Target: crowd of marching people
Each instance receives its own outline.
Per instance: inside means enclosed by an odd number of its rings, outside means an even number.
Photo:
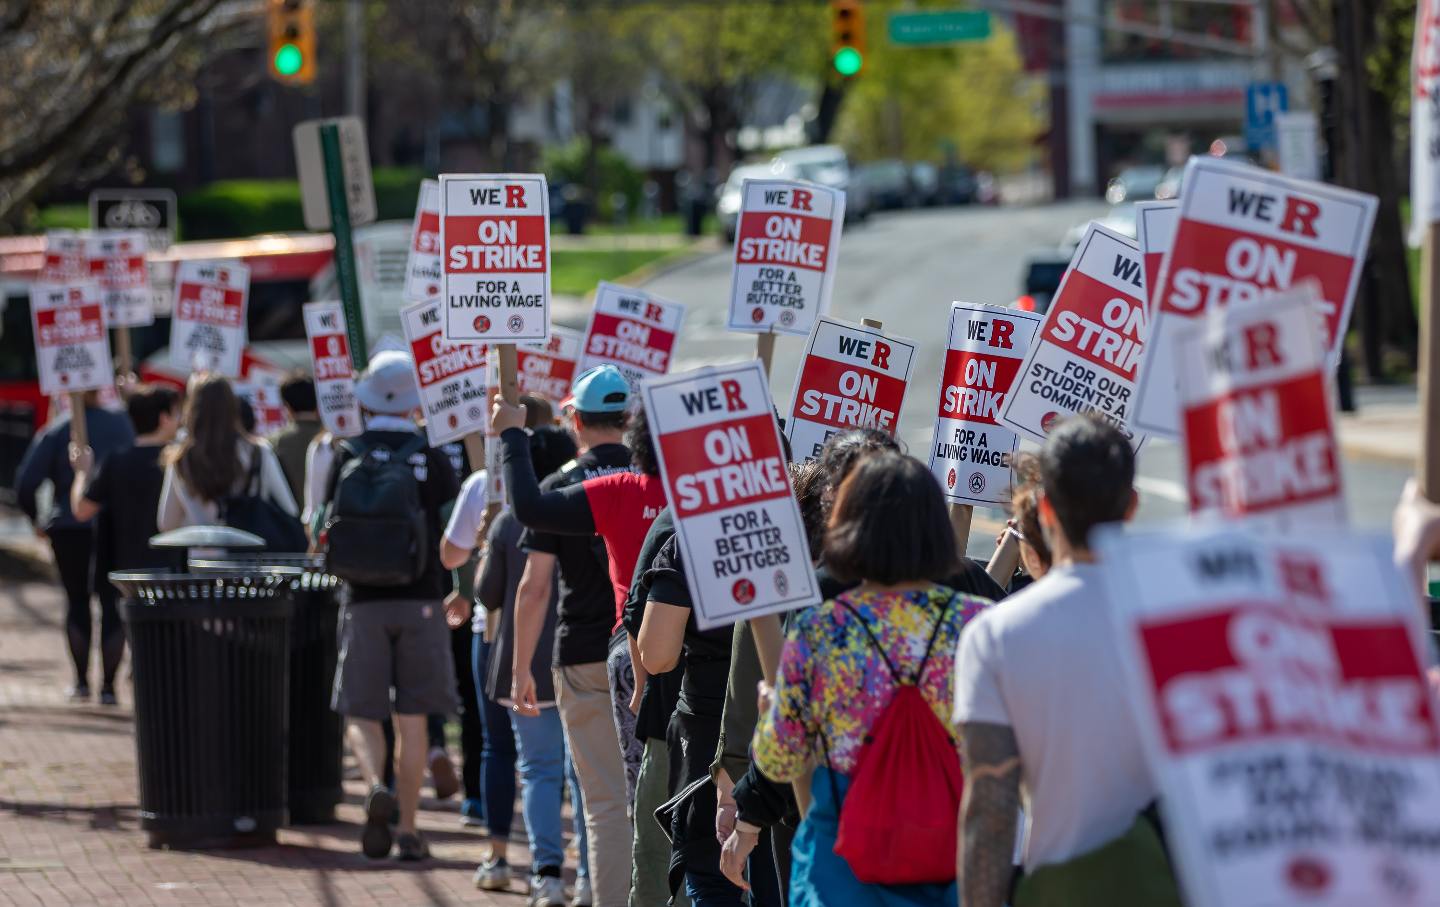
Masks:
[[[371,859],[425,860],[429,849],[415,821],[427,772],[438,797],[463,791],[462,821],[485,832],[474,883],[501,892],[523,877],[531,905],[911,905],[1179,904],[1179,895],[1155,814],[1156,794],[1127,697],[1090,538],[1097,527],[1128,521],[1137,510],[1134,451],[1119,430],[1096,418],[1074,417],[1054,428],[1039,451],[1014,459],[1010,521],[989,564],[969,559],[935,477],[883,431],[837,431],[814,459],[788,466],[824,604],[786,615],[779,669],[768,683],[751,627],[700,630],[646,414],[623,375],[609,365],[580,374],[558,412],[538,398],[492,404],[507,504],[487,507],[491,477],[459,445],[431,448],[418,421],[421,401],[407,354],[379,352],[355,383],[367,430],[355,438],[331,438],[316,421],[314,385],[297,376],[281,391],[292,422],[268,441],[245,429],[244,404],[224,377],[197,375],[186,391],[130,384],[122,415],[86,401],[87,447],[70,444],[68,420],[37,435],[16,478],[22,508],[38,519],[36,490],[48,479],[58,492],[43,524],[70,605],[65,628],[76,675],[71,696],[113,704],[123,642],[108,571],[175,566],[143,541],[167,528],[224,523],[258,532],[274,549],[319,551],[346,584],[333,701],[367,790],[360,848]],[[1397,550],[1417,564],[1433,551],[1440,518],[1410,493],[1397,520]],[[574,807],[578,870],[570,893],[564,883],[566,797]],[[517,794],[530,865],[509,863]],[[100,676],[91,677],[92,593],[100,601]],[[462,771],[451,764],[443,725],[460,716]]]

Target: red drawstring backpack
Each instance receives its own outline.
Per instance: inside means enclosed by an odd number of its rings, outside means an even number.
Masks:
[[[957,822],[963,784],[960,760],[952,737],[938,719],[918,687],[952,604],[953,598],[940,613],[921,662],[911,678],[902,677],[858,611],[840,599],[836,601],[850,612],[881,656],[897,689],[865,740],[843,805],[832,780],[832,791],[839,806],[838,832],[834,852],[845,859],[859,882],[878,885],[947,884],[956,878]],[[830,754],[821,735],[828,766]]]

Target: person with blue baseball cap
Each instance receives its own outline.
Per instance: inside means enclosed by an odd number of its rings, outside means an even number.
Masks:
[[[559,562],[560,602],[552,669],[557,700],[583,795],[594,903],[605,905],[626,903],[629,896],[632,830],[629,815],[643,748],[636,739],[631,701],[637,686],[643,686],[643,673],[635,669],[631,641],[619,621],[647,529],[667,502],[644,410],[632,403],[632,387],[615,367],[604,364],[580,374],[572,386],[573,411],[568,417],[583,450],[574,462],[540,483],[535,476],[524,426],[526,408],[495,398],[491,424],[502,445],[505,484],[515,516],[528,529],[520,545],[530,553],[525,576],[517,593],[512,698],[519,715],[536,714],[535,685],[530,667],[549,597],[549,578]]]

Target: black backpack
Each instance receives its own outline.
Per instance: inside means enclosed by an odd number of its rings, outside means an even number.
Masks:
[[[226,496],[218,502],[218,513],[221,524],[257,535],[265,541],[263,551],[288,553],[305,552],[308,546],[304,529],[299,519],[287,512],[261,493],[260,473],[264,451],[258,446],[252,448],[252,463],[244,489],[240,494]]]
[[[325,513],[321,536],[328,572],[354,585],[388,587],[409,586],[423,575],[431,553],[419,484],[408,459],[426,448],[425,438],[417,436],[395,451],[382,444],[367,445],[355,438],[341,443],[340,454],[343,458]]]

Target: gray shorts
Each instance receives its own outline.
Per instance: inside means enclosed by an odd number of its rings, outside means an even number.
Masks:
[[[341,612],[339,630],[339,655],[331,707],[344,716],[382,721],[394,714],[408,715],[453,714],[458,709],[457,686],[450,646],[450,631],[446,625],[441,604],[434,600],[372,600],[344,605]]]

